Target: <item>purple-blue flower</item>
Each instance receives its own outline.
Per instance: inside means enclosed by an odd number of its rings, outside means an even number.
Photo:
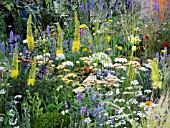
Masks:
[[[14,38],[14,34],[12,30],[10,33],[9,43],[10,41],[10,43],[13,42]]]
[[[50,34],[50,27],[51,26],[47,25],[46,30],[47,34],[51,35]]]
[[[68,108],[68,104],[69,103],[65,102],[65,108]]]
[[[86,106],[82,106],[80,110],[80,115],[83,115],[86,111]]]
[[[77,96],[77,100],[79,104],[80,103],[82,98],[82,96],[80,92],[78,92]]]

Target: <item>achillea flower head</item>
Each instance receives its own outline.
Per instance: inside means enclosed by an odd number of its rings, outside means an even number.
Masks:
[[[32,19],[32,15],[30,14],[28,19],[27,22],[27,39],[28,47],[29,51],[32,51],[33,50],[35,46],[34,45],[34,38],[32,32],[32,25],[31,27]]]
[[[12,68],[11,76],[12,78],[16,78],[17,77],[19,73],[18,68],[18,54],[16,53],[16,49],[15,52],[13,55]]]
[[[36,66],[36,57],[34,57],[34,62],[33,62],[29,73],[29,77],[27,85],[32,85],[33,86],[35,82]]]
[[[56,56],[59,54],[63,54],[63,50],[62,41],[62,30],[59,23],[57,24],[58,30],[58,38],[57,43]]]
[[[152,81],[152,85],[153,89],[161,88],[162,86],[162,73],[160,69],[159,71],[158,64],[158,59],[156,58],[154,58],[151,63],[151,64],[152,78],[151,76],[153,83]]]
[[[76,11],[75,14],[74,20],[75,24],[75,28],[74,35],[74,40],[72,48],[72,52],[75,53],[75,52],[79,52],[80,48],[80,30],[79,26],[80,28],[80,23],[78,19],[78,15]]]

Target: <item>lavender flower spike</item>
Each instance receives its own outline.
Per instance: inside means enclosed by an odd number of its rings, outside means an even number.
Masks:
[[[13,42],[14,38],[14,34],[12,30],[10,33],[9,43],[10,41],[10,43]]]
[[[80,103],[82,98],[82,96],[80,92],[78,92],[77,96],[77,100],[79,104]]]
[[[50,35],[50,27],[51,26],[47,25],[46,30],[47,34]]]

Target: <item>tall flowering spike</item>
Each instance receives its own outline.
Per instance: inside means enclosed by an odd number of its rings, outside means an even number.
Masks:
[[[59,23],[57,24],[58,30],[58,36],[57,45],[56,56],[59,54],[63,54],[63,50],[62,41],[62,30]]]
[[[31,27],[32,19],[32,15],[30,14],[28,19],[27,22],[27,39],[28,47],[29,51],[32,51],[34,48],[35,47],[34,42],[34,38],[32,32],[32,25]]]
[[[10,43],[13,42],[14,38],[14,34],[12,30],[10,33],[9,43],[10,41]]]
[[[16,78],[17,77],[19,73],[18,68],[18,56],[16,48],[15,49],[15,53],[13,55],[12,67],[11,76],[12,78]]]
[[[158,59],[156,58],[154,58],[151,64],[152,78],[152,85],[153,89],[161,88],[162,86],[162,74],[160,69],[159,71],[158,64]]]
[[[26,85],[32,85],[33,86],[35,82],[36,66],[36,57],[34,57],[34,62],[32,64],[29,74],[28,84]]]
[[[75,23],[75,27],[74,36],[74,40],[72,48],[72,52],[75,53],[75,52],[79,52],[80,48],[80,27],[79,29],[80,23],[78,19],[78,15],[76,11],[75,13],[74,21]]]

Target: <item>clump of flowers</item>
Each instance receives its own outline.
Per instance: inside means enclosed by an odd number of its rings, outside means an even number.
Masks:
[[[78,15],[76,11],[75,14],[75,20],[74,18],[75,23],[75,27],[74,36],[74,40],[72,48],[72,52],[75,53],[75,52],[79,52],[80,48],[80,23],[78,19]]]
[[[16,78],[17,77],[19,73],[18,68],[18,54],[16,53],[13,54],[12,68],[11,76],[12,78]]]
[[[31,27],[32,19],[32,15],[30,14],[28,19],[27,22],[27,39],[28,47],[29,51],[32,51],[34,48],[35,47],[34,42],[34,38],[32,32],[32,25]]]
[[[59,23],[57,24],[58,30],[58,36],[57,45],[56,56],[58,56],[58,54],[63,54],[63,50],[62,41],[62,31]]]
[[[140,36],[130,36],[129,35],[128,40],[132,45],[132,46],[139,43],[141,40],[139,37]]]
[[[107,63],[112,64],[111,58],[106,54],[102,52],[98,52],[100,53],[95,53],[91,56],[89,57],[90,59],[90,64],[93,63],[98,63],[96,64],[100,63],[104,65],[105,64],[109,64]]]
[[[158,64],[158,59],[156,58],[154,58],[151,63],[152,78],[152,82],[153,80],[152,85],[153,89],[161,88],[162,86],[162,74],[160,69],[159,71]]]
[[[36,69],[36,58],[34,56],[34,63],[33,61],[32,66],[30,70],[29,75],[28,84],[26,85],[34,85],[35,81],[35,77]]]

